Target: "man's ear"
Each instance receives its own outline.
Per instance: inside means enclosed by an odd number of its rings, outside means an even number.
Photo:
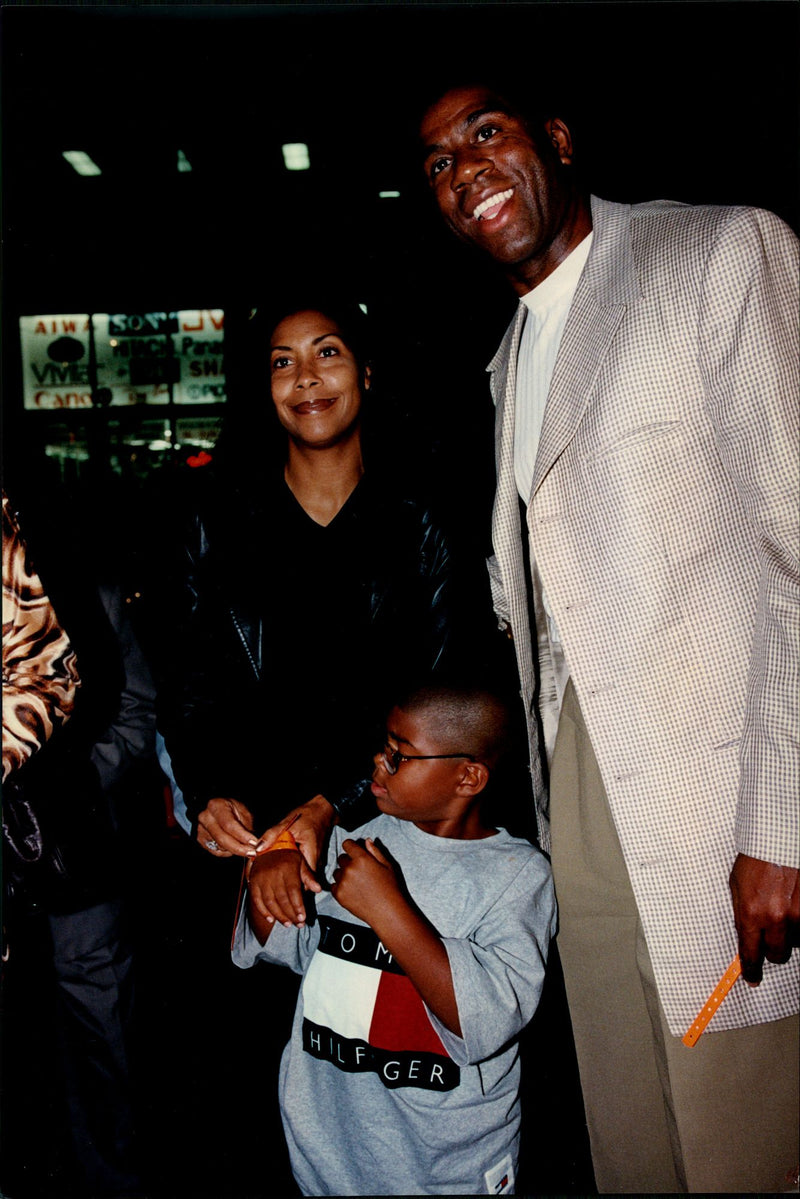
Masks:
[[[475,761],[466,761],[463,771],[460,786],[466,792],[475,795],[484,789],[488,783],[490,771],[484,763]]]
[[[371,368],[368,364],[364,368],[363,383],[363,387],[364,391],[368,391],[370,387],[371,383]]]
[[[546,119],[544,126],[547,136],[552,143],[561,162],[565,165],[571,165],[573,158],[573,144],[571,134],[567,126],[560,118],[554,117]]]

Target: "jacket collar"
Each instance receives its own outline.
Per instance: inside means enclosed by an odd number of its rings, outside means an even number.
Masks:
[[[593,195],[590,198],[594,239],[579,285],[580,291],[589,290],[600,305],[624,304],[639,299],[642,293],[633,258],[631,231],[631,205],[607,201]],[[506,373],[512,341],[517,343],[525,316],[525,309],[521,302],[496,353],[486,369],[490,373]]]
[[[594,237],[591,250],[579,286],[591,290],[600,304],[607,305],[625,304],[638,300],[642,293],[634,262],[631,231],[632,205],[607,201],[594,196],[590,197]]]
[[[594,236],[589,256],[574,296],[553,375],[534,474],[532,496],[575,432],[582,416],[592,384],[628,305],[639,299],[642,293],[634,264],[631,233],[631,206],[607,201],[591,196],[591,205]],[[492,392],[498,411],[498,421],[504,425],[504,410],[509,391],[515,384],[515,363],[526,310],[521,302],[498,350],[488,367]]]

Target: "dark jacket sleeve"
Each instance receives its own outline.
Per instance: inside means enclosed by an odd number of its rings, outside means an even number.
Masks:
[[[165,577],[164,628],[158,652],[159,691],[156,722],[165,742],[175,777],[182,791],[189,816],[193,821],[211,796],[235,794],[235,744],[244,731],[236,726],[235,714],[243,699],[241,683],[242,669],[236,646],[230,646],[222,595],[213,573],[209,555],[209,516],[204,493],[198,495],[198,506],[175,528]]]
[[[91,760],[98,773],[102,789],[107,793],[120,781],[134,764],[152,758],[155,752],[155,684],[144,655],[125,610],[124,598],[119,587],[101,584],[98,589],[100,600],[114,634],[119,653],[121,680],[118,705],[114,717],[93,743],[90,754]]]

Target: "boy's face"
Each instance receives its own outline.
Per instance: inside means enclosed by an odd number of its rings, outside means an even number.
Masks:
[[[459,820],[470,803],[470,798],[457,790],[470,761],[468,754],[451,757],[439,757],[435,755],[448,752],[426,734],[421,716],[405,712],[395,706],[389,715],[387,723],[386,748],[418,759],[400,761],[394,774],[389,773],[383,751],[375,755],[371,789],[380,811],[425,827]],[[417,756],[434,755],[427,760],[419,760]]]

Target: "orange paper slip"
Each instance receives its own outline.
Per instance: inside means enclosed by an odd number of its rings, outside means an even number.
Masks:
[[[688,1047],[693,1047],[724,1000],[741,973],[741,967],[740,960],[737,954],[687,1032],[682,1039],[683,1043]]]

